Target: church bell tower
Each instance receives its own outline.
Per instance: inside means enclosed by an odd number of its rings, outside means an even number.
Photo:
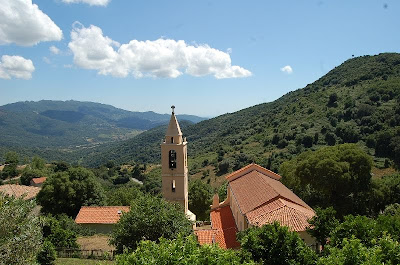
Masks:
[[[182,138],[182,133],[174,112],[175,106],[172,106],[172,113],[165,138],[161,144],[161,153],[162,175],[162,193],[164,198],[168,201],[181,204],[184,209],[186,215],[193,215],[188,209],[188,177],[187,154],[187,145],[186,138]]]

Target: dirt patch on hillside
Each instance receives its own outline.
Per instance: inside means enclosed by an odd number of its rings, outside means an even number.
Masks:
[[[82,250],[99,250],[108,251],[115,250],[115,247],[108,244],[109,236],[105,235],[95,235],[93,236],[79,237],[77,238],[77,242],[81,247]]]

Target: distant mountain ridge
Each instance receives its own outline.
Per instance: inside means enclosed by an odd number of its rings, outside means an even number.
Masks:
[[[99,103],[74,101],[75,100],[63,101],[42,100],[40,101],[32,101],[18,102],[0,106],[0,157],[3,149],[3,151],[16,149],[29,149],[33,148],[46,149],[66,148],[72,150],[78,146],[92,147],[97,145],[121,140],[130,138],[146,130],[168,123],[170,116],[169,114],[159,114],[151,111],[145,112],[134,112],[121,109],[108,105]],[[180,119],[189,121],[195,123],[204,120],[205,118],[192,115],[177,115]]]

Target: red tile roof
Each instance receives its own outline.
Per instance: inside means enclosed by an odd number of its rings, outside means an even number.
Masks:
[[[207,229],[203,230],[195,230],[194,232],[200,245],[208,244],[210,245],[214,243],[215,236],[216,230],[210,229]]]
[[[18,198],[22,197],[26,200],[32,199],[36,197],[36,196],[39,192],[41,188],[37,187],[28,186],[11,184],[7,184],[5,185],[1,185],[0,188],[0,193],[3,193],[9,196],[13,196]]]
[[[229,205],[224,207],[216,209],[210,212],[210,216],[212,225],[212,228],[216,230],[215,237],[215,242],[222,248],[239,248],[240,246],[239,242],[236,239],[236,234],[238,231],[230,206]]]
[[[82,206],[75,220],[76,224],[114,224],[118,222],[120,218],[122,212],[128,212],[131,208],[128,206]]]
[[[305,231],[309,225],[308,220],[316,214],[311,210],[299,205],[280,198],[279,198],[256,209],[246,214],[246,216],[250,224],[258,226],[261,226],[265,224],[270,224],[276,221],[280,222],[280,225],[289,227],[290,230],[298,232],[301,231]]]
[[[241,213],[245,214],[278,197],[286,198],[286,200],[291,201],[308,209],[312,209],[308,205],[279,181],[254,170],[229,182],[229,186],[239,206]]]
[[[308,219],[312,218],[315,214],[313,210],[302,200],[284,185],[274,176],[267,172],[268,174],[258,169],[257,165],[253,164],[238,171],[235,176],[228,177],[230,191],[233,197],[236,201],[242,214],[246,216],[250,225],[259,225],[268,224],[277,221],[282,225],[287,226],[292,230],[297,231],[305,231],[308,225]]]
[[[257,171],[265,175],[277,180],[281,179],[281,176],[272,171],[260,166],[260,165],[253,163],[252,163],[226,176],[226,180],[230,182],[239,177],[248,173],[252,171]]]
[[[38,178],[34,178],[33,177],[32,182],[36,184],[40,184],[45,182],[47,178],[45,177],[40,177]]]

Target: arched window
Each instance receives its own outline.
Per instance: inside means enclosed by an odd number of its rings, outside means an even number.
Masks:
[[[174,169],[172,168],[176,168],[176,151],[174,150],[170,150],[169,153],[169,168]]]
[[[174,141],[174,137],[171,137],[171,142],[173,145]]]

